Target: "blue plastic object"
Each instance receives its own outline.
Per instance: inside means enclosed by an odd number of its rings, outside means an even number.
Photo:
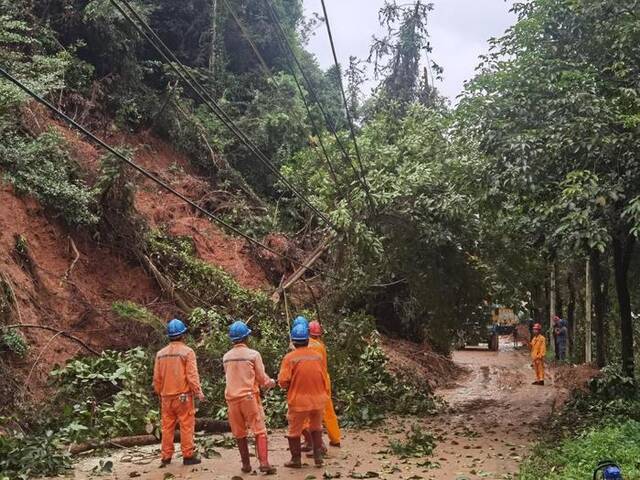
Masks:
[[[252,332],[248,327],[243,321],[238,320],[233,323],[229,328],[229,335],[230,339],[234,342],[240,341],[248,337]]]
[[[620,466],[610,460],[605,460],[600,462],[594,471],[593,480],[623,480],[622,472]],[[602,475],[598,476],[599,472]]]
[[[291,333],[291,340],[295,342],[295,341],[299,341],[303,342],[309,340],[309,331],[308,324],[304,323],[300,323],[293,326]]]
[[[187,328],[185,324],[181,320],[177,319],[172,319],[167,326],[167,333],[169,338],[173,338],[181,336],[187,332]]]
[[[306,317],[302,316],[297,316],[294,320],[292,326],[294,327],[299,324],[304,324],[308,326],[309,321],[308,320]]]

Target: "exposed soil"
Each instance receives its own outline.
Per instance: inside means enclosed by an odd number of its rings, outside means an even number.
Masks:
[[[289,470],[281,467],[289,456],[283,431],[272,432],[270,438],[271,462],[280,467],[276,478],[296,479],[326,478],[368,478],[361,475],[372,472],[381,478],[396,479],[440,479],[444,480],[503,479],[514,478],[520,463],[529,451],[560,398],[566,397],[567,383],[554,381],[557,373],[566,369],[549,368],[545,387],[531,385],[533,374],[526,349],[516,349],[504,336],[500,352],[470,350],[453,353],[453,361],[467,372],[456,383],[437,391],[448,403],[448,407],[434,417],[390,419],[382,426],[373,430],[345,431],[341,449],[331,448],[324,468],[317,469],[310,465],[301,470]],[[147,447],[132,451],[115,451],[108,458],[114,462],[113,473],[105,478],[121,479],[135,477],[154,480],[177,479],[216,479],[251,478],[240,473],[238,453],[233,449],[220,449],[221,458],[207,459],[198,467],[183,467],[178,460],[166,469],[158,469],[157,447]],[[438,445],[430,457],[404,459],[388,452],[390,439],[403,439],[414,424],[438,437]],[[78,463],[74,478],[86,478],[100,460],[89,456]],[[577,378],[587,378],[594,372],[589,367],[571,367]]]

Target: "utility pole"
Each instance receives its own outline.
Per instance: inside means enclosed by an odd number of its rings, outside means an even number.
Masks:
[[[211,0],[211,39],[209,57],[209,71],[214,78],[216,73],[217,47],[217,40],[218,4],[218,0]]]
[[[592,336],[591,332],[592,326],[592,293],[591,268],[591,262],[589,257],[586,261],[585,282],[585,363],[592,363]]]

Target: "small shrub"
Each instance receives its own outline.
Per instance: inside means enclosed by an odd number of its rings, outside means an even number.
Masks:
[[[150,326],[159,332],[164,332],[166,323],[157,316],[144,307],[132,301],[117,301],[113,303],[111,308],[113,312],[122,318],[133,320],[146,325]]]
[[[19,434],[11,435],[0,435],[0,479],[3,475],[8,478],[25,479],[42,476],[55,476],[72,467],[70,456],[61,446],[60,438],[51,431],[47,431],[43,435],[35,436],[24,436]]]
[[[79,441],[91,438],[108,438],[113,436],[138,434],[145,431],[145,427],[158,416],[151,390],[151,358],[142,348],[136,348],[125,352],[104,351],[100,356],[74,360],[70,362],[64,367],[51,371],[58,388],[57,406],[62,405],[62,422],[66,424],[63,432],[69,441]]]
[[[67,224],[75,226],[94,224],[99,220],[95,213],[96,207],[94,195],[79,177],[76,164],[71,160],[63,140],[55,131],[49,130],[33,140],[13,136],[0,143],[0,166],[6,169],[5,178],[12,183],[18,192],[33,196],[64,219]]]
[[[10,352],[19,357],[24,357],[28,350],[28,346],[24,338],[18,331],[12,329],[3,333],[0,339],[0,350],[5,350]]]

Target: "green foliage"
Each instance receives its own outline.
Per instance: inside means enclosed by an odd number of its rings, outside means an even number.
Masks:
[[[532,456],[522,465],[520,478],[526,480],[547,479],[578,480],[588,478],[599,461],[612,458],[622,466],[624,478],[636,478],[640,473],[640,465],[637,460],[640,456],[640,397],[631,380],[623,375],[620,366],[604,368],[601,375],[591,380],[589,392],[575,392],[560,414],[553,418],[551,427],[543,440],[536,448]]]
[[[99,357],[73,360],[63,367],[52,371],[58,391],[57,407],[59,410],[60,420],[70,422],[65,424],[61,431],[69,441],[79,441],[90,438],[108,438],[116,436],[138,434],[144,430],[147,424],[157,420],[158,414],[151,396],[151,361],[148,354],[140,347],[126,352],[105,351]]]
[[[33,196],[46,206],[62,217],[67,224],[74,226],[91,225],[97,222],[95,199],[78,174],[78,167],[72,159],[61,136],[54,130],[50,130],[31,140],[10,135],[2,137],[5,141],[0,146],[0,166],[6,170],[5,178],[12,183],[18,192]]]
[[[392,440],[389,445],[391,450],[395,455],[399,455],[403,458],[414,457],[423,457],[431,455],[436,445],[436,440],[434,436],[428,432],[423,427],[416,425],[412,425],[411,429],[404,441],[396,440]]]
[[[0,351],[7,350],[13,354],[19,357],[25,357],[28,350],[28,345],[22,334],[15,329],[4,331],[0,337]]]
[[[36,436],[26,436],[16,433],[12,435],[0,435],[0,477],[5,476],[12,479],[26,479],[43,476],[55,476],[72,467],[70,455],[61,448],[60,438],[51,431],[47,431],[44,435]]]
[[[254,317],[259,320],[272,315],[273,307],[265,293],[242,288],[229,274],[220,269],[196,258],[194,247],[190,239],[185,237],[177,238],[170,238],[157,233],[152,235],[148,242],[148,251],[154,261],[169,278],[173,280],[177,288],[184,292],[198,304],[205,307],[217,307],[233,315],[245,318]]]
[[[128,301],[118,301],[113,303],[111,307],[112,311],[124,319],[130,319],[152,327],[159,332],[164,332],[165,328],[165,323],[161,319],[144,307],[134,302]]]
[[[622,467],[624,477],[629,479],[640,478],[640,465],[637,461],[640,457],[640,422],[632,420],[604,425],[586,430],[576,438],[568,439],[558,444],[543,444],[536,450],[533,458],[526,461],[521,468],[520,479],[525,480],[581,480],[591,477],[594,469],[600,460],[613,459]]]

